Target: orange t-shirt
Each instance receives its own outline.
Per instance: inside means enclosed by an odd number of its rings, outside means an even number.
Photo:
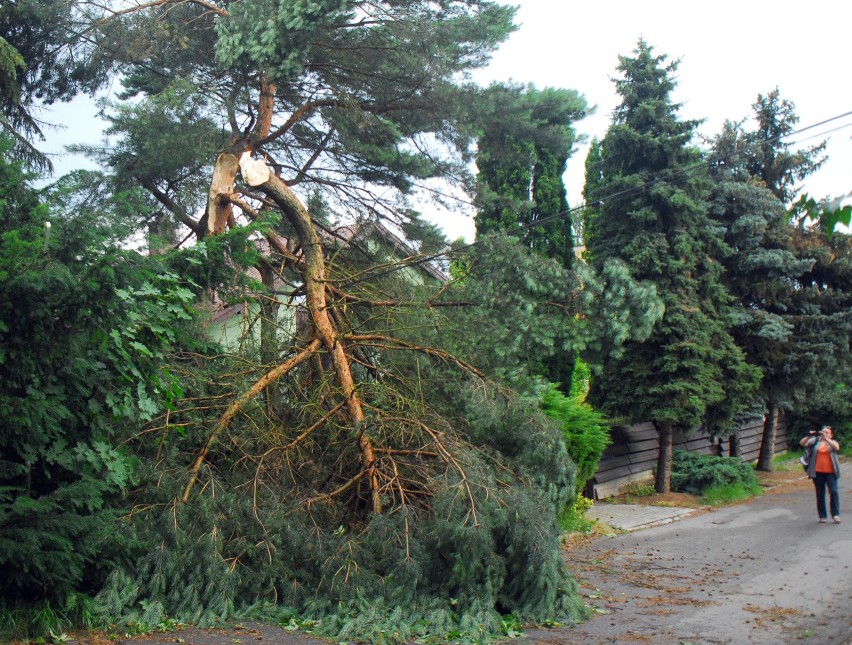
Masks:
[[[830,449],[828,445],[825,441],[820,442],[817,450],[815,471],[819,473],[833,473],[833,467],[830,455]]]

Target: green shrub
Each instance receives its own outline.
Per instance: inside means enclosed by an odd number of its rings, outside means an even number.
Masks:
[[[560,529],[565,532],[582,533],[588,533],[594,525],[597,520],[589,520],[586,516],[587,511],[593,506],[593,501],[578,493],[572,505],[566,507],[559,515],[557,519]]]
[[[610,425],[606,418],[578,397],[567,397],[559,391],[556,385],[550,384],[542,395],[542,408],[547,415],[560,423],[568,454],[577,466],[576,483],[576,490],[578,494],[583,491],[587,482],[594,476],[603,451],[611,443],[610,432]]]
[[[708,490],[735,484],[742,484],[746,489],[760,490],[759,480],[752,467],[736,457],[719,457],[678,450],[674,452],[672,469],[671,484],[672,490],[702,496]]]

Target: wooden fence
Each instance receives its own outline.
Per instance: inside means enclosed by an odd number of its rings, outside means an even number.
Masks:
[[[612,443],[605,451],[599,463],[597,473],[586,486],[585,495],[591,499],[601,499],[618,494],[631,485],[653,482],[659,446],[657,429],[650,422],[632,426],[618,426],[612,429]],[[685,435],[675,435],[673,446],[675,450],[687,450],[705,454],[730,455],[729,438],[718,439],[696,430]],[[742,426],[736,433],[739,441],[739,457],[748,462],[755,461],[758,456],[763,430],[763,417],[758,417]],[[775,444],[775,453],[786,451],[786,426],[782,416],[779,420]]]

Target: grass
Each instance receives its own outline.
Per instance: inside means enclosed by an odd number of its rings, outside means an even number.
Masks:
[[[797,461],[804,454],[804,450],[800,448],[790,449],[783,453],[774,455],[773,460],[773,464],[782,466],[790,462]]]
[[[710,506],[720,506],[746,500],[752,498],[761,494],[763,489],[759,484],[750,484],[739,482],[709,488],[703,493],[702,498],[703,503]]]
[[[3,608],[0,612],[0,642],[23,641],[38,639],[44,641],[48,638],[63,633],[69,626],[68,621],[48,603],[44,603],[34,606]]]
[[[623,496],[624,503],[631,503],[634,498],[639,498],[652,496],[656,494],[656,490],[654,484],[644,484],[642,485],[634,485],[628,488],[628,489]]]
[[[594,526],[597,520],[591,520],[586,517],[586,513],[593,503],[581,494],[577,494],[573,504],[562,511],[557,518],[558,525],[563,532],[572,533],[589,533]]]
[[[72,594],[67,600],[64,608],[57,608],[48,601],[28,605],[12,606],[0,606],[0,642],[33,641],[38,642],[61,643],[68,639],[65,632],[75,628],[90,629],[95,623],[91,598],[82,594]]]

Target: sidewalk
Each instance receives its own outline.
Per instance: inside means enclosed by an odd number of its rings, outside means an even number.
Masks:
[[[670,505],[634,504],[617,504],[599,500],[587,511],[586,516],[618,531],[629,532],[671,523],[707,510],[709,506],[693,507]],[[759,473],[764,493],[788,490],[790,486],[802,485],[809,480],[801,471],[797,464],[777,469],[771,473]],[[841,464],[846,462],[842,459]]]
[[[637,530],[670,523],[697,513],[704,509],[698,508],[686,508],[645,505],[597,503],[587,511],[587,517],[594,519],[615,529],[629,532]]]

